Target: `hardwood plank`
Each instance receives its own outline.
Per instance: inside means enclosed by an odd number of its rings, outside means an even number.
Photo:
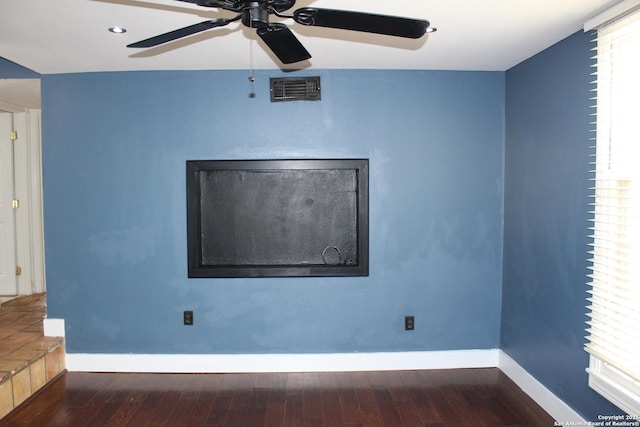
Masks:
[[[296,394],[291,395],[287,395],[285,403],[284,426],[291,427],[303,425],[304,421],[304,395],[300,392],[296,392]]]
[[[402,425],[402,420],[390,393],[388,389],[381,388],[374,392],[378,406],[380,410],[382,417],[384,425]]]
[[[246,420],[244,425],[251,426],[264,426],[267,407],[267,403],[269,395],[269,388],[254,388],[250,402],[248,407]]]
[[[303,426],[306,427],[324,427],[325,425],[322,417],[305,417],[304,419]]]
[[[380,409],[376,406],[374,407],[362,407],[360,410],[362,422],[363,426],[372,427],[384,426],[383,421],[382,415]]]
[[[424,424],[419,414],[416,406],[413,401],[405,400],[396,402],[396,408],[400,416],[402,426],[423,426]]]
[[[426,388],[422,389],[418,388],[415,390],[416,396],[414,400],[417,410],[422,420],[425,425],[435,425],[443,422],[443,421],[436,407],[436,399],[432,398],[437,393],[437,389],[431,388]]]
[[[231,400],[224,425],[226,427],[240,427],[245,425],[251,400],[252,398],[253,389],[240,389],[235,391]]]
[[[359,385],[355,389],[356,398],[361,409],[362,408],[377,408],[377,404],[372,386],[372,380],[369,376],[370,372],[356,372],[352,375],[354,384]]]
[[[341,410],[342,418],[345,424],[357,424],[362,423],[362,418],[360,409],[357,398],[354,393],[351,395],[345,395],[339,396],[340,410]]]
[[[305,390],[303,397],[303,413],[305,418],[318,418],[322,419],[323,415],[322,402],[322,390],[310,389],[312,390]]]
[[[203,417],[206,419],[211,411],[218,394],[218,391],[205,390],[200,392],[197,398],[194,403],[191,414],[191,417]]]
[[[302,396],[305,386],[305,373],[287,373],[286,392],[286,397],[298,395]]]
[[[264,416],[264,420],[262,425],[266,427],[275,426],[285,426],[285,410],[286,404],[283,400],[283,402],[268,402],[265,409]],[[295,425],[302,425],[299,423]]]
[[[171,391],[162,391],[156,398],[153,402],[149,402],[149,404],[155,403],[152,410],[150,420],[154,422],[159,422],[163,423],[166,422],[170,415],[172,413],[177,402],[177,399],[175,395],[173,395]]]
[[[155,391],[147,391],[145,394],[136,411],[129,420],[126,425],[131,427],[143,425],[147,421],[152,419],[156,409],[161,403],[161,399],[163,395],[163,392]]]
[[[333,427],[342,427],[344,423],[342,416],[339,398],[335,388],[329,388],[322,391],[321,399],[322,403],[322,418],[325,425]]]
[[[195,399],[189,398],[184,399],[182,398],[177,401],[172,412],[166,422],[167,426],[179,425],[183,425],[186,420],[190,418],[192,409],[195,403]]]
[[[233,393],[228,391],[223,391],[218,393],[206,420],[205,425],[212,427],[218,427],[223,426],[226,420],[230,405],[233,398]]]
[[[491,407],[492,406],[491,401],[494,397],[488,393],[486,387],[472,385],[464,391],[465,396],[473,412],[478,419],[483,421],[481,422],[486,426],[505,425],[493,411]]]

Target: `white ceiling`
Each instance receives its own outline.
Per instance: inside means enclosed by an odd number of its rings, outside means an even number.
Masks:
[[[0,56],[42,74],[105,71],[152,70],[245,69],[271,69],[283,67],[256,36],[238,22],[149,49],[130,49],[127,44],[209,19],[234,16],[228,12],[173,0],[0,0]],[[289,19],[282,21],[289,26],[313,57],[308,61],[286,67],[291,68],[333,69],[338,68],[473,70],[504,71],[580,29],[586,20],[619,1],[615,0],[351,0],[298,0],[290,11],[307,6],[368,12],[429,20],[438,31],[416,40],[300,25]],[[112,34],[106,30],[115,24],[129,30],[124,34]],[[271,21],[282,20],[272,15]]]

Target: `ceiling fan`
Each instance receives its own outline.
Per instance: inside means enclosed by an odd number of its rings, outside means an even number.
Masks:
[[[214,19],[205,21],[146,39],[126,46],[133,48],[145,48],[152,47],[240,20],[245,26],[257,29],[257,34],[279,59],[283,64],[290,64],[311,58],[310,54],[285,24],[269,22],[269,15],[275,15],[282,18],[291,18],[297,23],[307,26],[315,26],[342,29],[416,39],[422,37],[425,33],[435,31],[427,20],[423,20],[350,11],[306,7],[298,9],[291,13],[284,13],[295,5],[295,0],[175,0],[196,4],[200,6],[225,9],[237,13],[236,17]]]

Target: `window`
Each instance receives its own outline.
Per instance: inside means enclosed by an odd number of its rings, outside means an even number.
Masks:
[[[592,240],[588,322],[586,351],[590,354],[589,385],[622,409],[632,414],[640,414],[640,111],[638,106],[640,101],[640,12],[636,11],[598,27],[597,38],[596,106],[595,183],[593,191]]]

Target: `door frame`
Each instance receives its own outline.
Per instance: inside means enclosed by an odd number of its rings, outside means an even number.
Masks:
[[[1,240],[0,256],[2,256],[0,270],[0,279],[2,283],[0,287],[0,295],[9,295],[17,293],[17,278],[15,273],[16,261],[16,209],[12,206],[15,198],[14,167],[14,144],[11,133],[14,129],[13,122],[13,114],[5,111],[0,111],[0,142],[2,146],[0,150],[1,159],[0,170],[0,198],[0,209],[2,209],[2,218],[0,224],[2,228],[0,235]]]
[[[16,209],[16,265],[21,267],[22,272],[17,278],[17,295],[26,295],[45,292],[46,287],[42,190],[41,131],[40,92],[39,82],[34,86],[34,79],[15,80],[15,87],[19,88],[19,96],[0,97],[0,109],[13,114],[14,130],[19,133],[14,145],[15,198],[20,201],[20,207]]]

